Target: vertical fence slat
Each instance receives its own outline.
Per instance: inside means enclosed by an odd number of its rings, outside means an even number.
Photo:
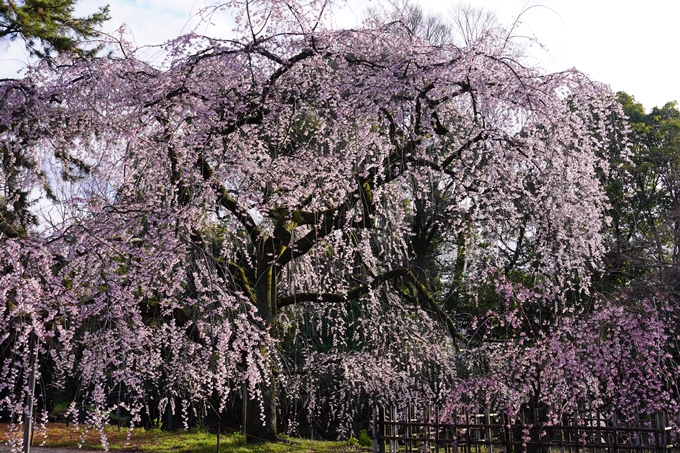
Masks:
[[[613,447],[614,453],[618,453],[618,427],[617,412],[615,408],[612,411],[612,420],[613,424],[614,448]]]
[[[384,441],[385,433],[385,423],[384,425],[385,417],[385,408],[380,406],[378,415],[379,417],[380,430],[381,436],[379,444],[379,453],[385,453],[385,439]]]
[[[439,412],[439,408],[435,406],[435,453],[439,453],[439,437],[440,427]]]
[[[373,444],[373,453],[379,453],[378,450],[378,432],[377,428],[378,422],[377,411],[377,407],[373,405],[372,410],[372,427],[371,432],[372,430]]]
[[[395,438],[397,437],[397,425],[394,423],[397,422],[397,410],[396,406],[390,406],[390,421],[392,422],[391,427],[390,438],[391,436],[390,443],[390,449],[391,453],[397,453],[397,442]]]
[[[409,423],[410,421],[410,406],[406,405],[404,412],[405,430],[405,449],[408,453],[412,453],[411,444],[411,428]]]

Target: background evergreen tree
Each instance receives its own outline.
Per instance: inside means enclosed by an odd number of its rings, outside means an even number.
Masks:
[[[63,52],[94,53],[97,49],[88,49],[83,46],[83,40],[97,36],[97,27],[110,18],[108,6],[100,7],[99,11],[89,16],[83,17],[74,17],[75,0],[0,0],[0,38],[7,38],[11,40],[22,39],[30,53],[41,58],[49,58],[55,53]]]

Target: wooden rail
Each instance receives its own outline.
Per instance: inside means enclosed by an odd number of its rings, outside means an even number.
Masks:
[[[657,453],[676,450],[670,442],[672,428],[668,426],[667,413],[641,414],[626,418],[614,409],[604,410],[582,410],[577,413],[563,416],[558,423],[551,424],[543,421],[548,418],[537,409],[527,410],[522,416],[512,420],[503,414],[490,413],[487,407],[470,412],[450,414],[447,421],[442,421],[438,410],[430,408],[417,409],[413,407],[400,408],[392,407],[375,407],[373,411],[373,423],[374,453],[423,453],[578,453],[582,452],[601,453],[613,453],[635,451],[641,453]]]

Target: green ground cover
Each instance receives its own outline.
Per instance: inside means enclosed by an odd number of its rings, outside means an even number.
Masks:
[[[203,429],[171,432],[156,429],[148,430],[141,428],[134,429],[128,441],[126,430],[109,427],[106,431],[110,451],[160,453],[217,453],[217,435]],[[322,441],[294,438],[286,438],[274,443],[246,444],[244,436],[238,433],[229,433],[220,435],[220,447],[219,452],[224,453],[345,453],[355,453],[371,450],[358,445],[356,439],[349,441]],[[76,431],[60,423],[48,424],[48,430],[46,439],[36,433],[33,445],[38,446],[44,441],[44,447],[78,448],[81,443],[84,450],[103,450],[98,431]],[[0,425],[0,439],[4,439],[7,432],[7,424]]]

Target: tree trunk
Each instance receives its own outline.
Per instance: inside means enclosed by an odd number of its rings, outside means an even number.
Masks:
[[[246,443],[256,443],[277,440],[277,425],[276,389],[275,378],[271,374],[269,386],[262,386],[262,392],[259,398],[248,394],[248,399],[246,405],[246,419],[245,423],[246,439]]]

